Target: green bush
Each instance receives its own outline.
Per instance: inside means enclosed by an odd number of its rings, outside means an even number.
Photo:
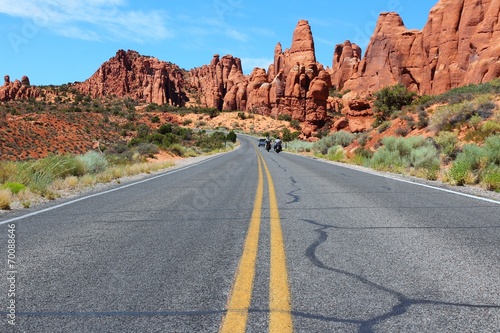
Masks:
[[[172,144],[168,149],[169,151],[175,155],[183,157],[186,150],[186,148],[185,147],[179,144]]]
[[[500,79],[496,79],[489,82],[478,84],[472,84],[452,89],[445,93],[438,96],[434,97],[426,102],[427,105],[438,103],[444,103],[453,104],[460,103],[464,101],[474,99],[477,95],[484,94],[496,94],[500,93]]]
[[[163,134],[162,145],[163,146],[168,147],[172,145],[172,144],[176,144],[179,143],[179,137],[172,133],[168,133],[164,135]]]
[[[469,101],[466,101],[461,103],[457,104],[448,105],[440,107],[436,110],[430,119],[430,124],[436,131],[446,130],[450,131],[468,120],[474,115],[476,111],[473,103]]]
[[[344,156],[344,150],[342,146],[338,145],[337,145],[329,148],[327,152],[327,158],[332,161],[338,161],[336,162],[343,160]]]
[[[470,177],[470,175],[478,175],[482,160],[486,155],[484,149],[475,145],[468,145],[464,146],[462,152],[458,155],[449,172],[450,177],[454,180],[457,185],[464,185]]]
[[[347,147],[349,145],[354,141],[355,135],[349,132],[343,131],[338,132],[331,134],[333,135],[326,136],[322,138],[318,141],[313,144],[312,149],[320,153],[320,154],[325,155],[328,153],[328,148],[339,145],[343,147]]]
[[[159,149],[157,145],[150,143],[143,143],[139,145],[138,145],[136,149],[137,149],[137,152],[142,156],[152,157],[159,152]]]
[[[237,136],[234,131],[230,131],[227,135],[226,138],[227,140],[232,142],[235,143],[237,139]]]
[[[481,177],[481,181],[487,188],[488,189],[494,191],[500,191],[500,167],[496,165],[490,165],[482,172]]]
[[[8,189],[10,190],[12,194],[17,194],[23,190],[27,189],[25,188],[27,187],[23,184],[16,182],[8,182],[1,186],[2,189]]]
[[[172,125],[170,124],[163,124],[159,127],[158,132],[159,133],[164,135],[168,133],[172,133]]]
[[[456,161],[450,169],[449,171],[449,175],[451,178],[456,184],[457,185],[461,186],[465,184],[469,174],[472,171],[469,165],[466,161]]]
[[[293,151],[296,152],[310,152],[313,145],[313,143],[295,139],[296,140],[290,141],[292,142],[287,143],[287,150]]]
[[[290,126],[296,130],[301,130],[301,125],[299,124],[301,124],[299,120],[295,119],[290,121]]]
[[[500,166],[500,135],[495,135],[497,136],[492,136],[486,139],[484,148],[487,161],[487,163],[497,165],[495,166]]]
[[[45,173],[51,174],[54,178],[64,178],[68,176],[80,176],[84,175],[86,171],[85,166],[76,156],[70,155],[52,155],[39,160],[38,160],[31,165],[34,173],[39,171]]]
[[[143,139],[147,137],[150,134],[151,130],[149,126],[145,124],[139,124],[137,127],[137,137]]]
[[[459,141],[456,134],[452,132],[445,131],[441,131],[438,135],[434,137],[434,139],[440,150],[440,152],[446,156],[450,157],[454,157],[456,154],[458,150],[458,143]]]
[[[289,114],[280,114],[282,115],[278,115],[278,120],[285,121],[292,121],[292,116]]]
[[[374,108],[376,113],[376,117],[379,121],[383,121],[389,119],[393,113],[401,110],[405,106],[411,105],[413,101],[416,96],[416,94],[407,90],[408,89],[401,84],[393,86],[384,88],[376,93],[375,94],[376,99],[374,103]]]
[[[406,138],[396,137],[386,137],[382,139],[383,146],[376,151],[372,158],[371,165],[376,169],[400,172],[404,169],[411,168],[425,171],[428,178],[435,178],[440,164],[437,150],[431,141],[419,136]]]

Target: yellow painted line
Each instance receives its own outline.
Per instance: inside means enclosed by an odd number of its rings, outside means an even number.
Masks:
[[[286,263],[286,258],[282,230],[274,184],[268,168],[262,156],[259,153],[259,156],[262,161],[265,171],[268,183],[270,206],[270,240],[271,244],[269,306],[270,310],[269,329],[269,333],[284,333],[293,332],[293,325],[291,313],[291,298]]]
[[[246,329],[246,325],[248,316],[248,310],[250,306],[255,272],[255,267],[258,249],[258,245],[261,217],[263,194],[263,174],[260,160],[258,160],[258,183],[254,206],[249,227],[246,238],[243,253],[237,271],[235,280],[228,303],[227,312],[220,330],[221,333],[244,333]]]

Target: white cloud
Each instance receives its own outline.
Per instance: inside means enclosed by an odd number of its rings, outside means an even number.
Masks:
[[[72,0],[24,0],[13,5],[5,0],[0,0],[0,13],[15,17],[31,20],[36,25],[50,30],[57,34],[71,38],[90,40],[112,41],[117,40],[129,40],[139,42],[145,39],[161,40],[172,36],[174,34],[166,28],[167,15],[161,11],[151,11],[147,12],[128,9],[126,0],[88,0],[84,1]]]

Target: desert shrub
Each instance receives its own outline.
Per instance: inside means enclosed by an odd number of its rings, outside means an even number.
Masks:
[[[290,126],[295,129],[297,130],[301,130],[300,121],[296,119],[294,119],[290,121]]]
[[[438,135],[434,137],[434,139],[441,153],[449,157],[453,157],[456,155],[458,148],[458,143],[459,141],[456,134],[452,132],[445,131],[441,131]]]
[[[167,147],[173,144],[179,143],[179,139],[178,136],[177,136],[172,133],[168,133],[164,135],[163,134],[162,144],[161,142],[162,146]]]
[[[128,163],[132,161],[133,155],[133,153],[126,143],[122,142],[120,142],[105,150],[105,154],[109,162],[110,160],[111,164],[121,164]]]
[[[11,161],[0,161],[0,183],[6,182],[7,181],[13,177],[16,173],[17,172],[17,168],[15,163]]]
[[[478,115],[473,115],[469,120],[468,122],[471,127],[475,129],[477,129],[482,121],[484,119]]]
[[[394,137],[386,137],[382,139],[383,146],[374,153],[371,164],[374,168],[382,170],[388,170],[400,172],[404,169],[411,168],[425,170],[428,177],[433,177],[439,168],[439,160],[438,153],[432,142],[420,136],[406,138]]]
[[[500,122],[492,120],[488,121],[487,121],[480,126],[480,131],[484,133],[485,133],[486,136],[489,136],[495,134],[500,134]]]
[[[0,187],[0,189],[6,189],[10,190],[12,194],[17,194],[22,191],[26,189],[26,187],[24,184],[17,182],[8,182],[6,183]]]
[[[159,127],[158,132],[159,133],[164,135],[168,133],[172,133],[172,125],[170,124],[163,124]]]
[[[492,136],[486,139],[484,148],[486,157],[487,163],[492,164],[499,166],[500,166],[500,135],[495,135],[497,136]]]
[[[312,149],[314,151],[319,153],[323,155],[326,155],[328,151],[328,148],[332,146],[328,146],[325,140],[321,139],[313,144]]]
[[[191,140],[192,138],[193,133],[191,129],[183,127],[175,126],[173,129],[172,133],[176,135],[182,140]]]
[[[416,96],[416,94],[411,92],[407,90],[407,88],[400,84],[393,86],[384,88],[376,93],[375,94],[375,99],[374,106],[376,114],[376,118],[381,121],[389,119],[393,113],[399,111],[405,106],[407,106],[411,104]]]
[[[145,156],[152,157],[159,152],[159,149],[157,145],[150,143],[143,143],[139,145],[138,145],[136,149],[138,153],[142,156]]]
[[[354,153],[355,153],[355,155],[359,156],[366,159],[370,159],[373,157],[374,153],[374,152],[368,149],[362,148],[357,148]]]
[[[410,131],[410,128],[407,126],[403,127],[399,127],[395,130],[395,134],[399,136],[403,137],[407,136]]]
[[[278,120],[286,121],[290,121],[292,120],[292,116],[289,114],[280,114],[282,115],[278,115]]]
[[[339,161],[343,160],[344,156],[344,150],[342,146],[338,145],[337,145],[329,148],[327,152],[327,158],[332,161]]]
[[[90,151],[82,155],[77,157],[79,161],[83,164],[87,173],[95,174],[104,171],[108,165],[108,161],[104,155],[95,151]]]
[[[37,161],[34,163],[32,165],[34,171],[41,171],[49,173],[55,178],[64,178],[68,176],[80,176],[84,174],[86,170],[84,165],[76,156],[70,155],[52,155]]]
[[[438,96],[433,97],[428,103],[446,103],[453,104],[460,103],[464,101],[474,99],[477,95],[486,94],[495,94],[500,93],[500,79],[496,79],[489,82],[478,84],[472,84],[452,89]]]
[[[377,130],[379,133],[383,133],[384,132],[388,129],[390,128],[392,123],[389,121],[385,121],[383,122],[379,125]]]
[[[173,144],[167,149],[173,154],[179,156],[184,156],[184,153],[186,149],[182,145],[178,144]]]
[[[475,179],[474,175],[478,175],[481,164],[481,160],[485,158],[485,153],[483,149],[475,145],[470,144],[463,147],[462,151],[457,157],[451,168],[450,167],[449,175],[454,182],[458,185],[463,185],[466,183],[470,183],[469,179]]]
[[[50,191],[49,186],[54,182],[55,178],[51,173],[43,170],[34,170],[29,163],[24,163],[18,167],[20,172],[17,177],[19,180],[21,182],[27,186],[31,192],[44,196],[50,195]]]
[[[440,161],[438,155],[437,149],[432,145],[426,145],[411,151],[410,156],[410,165],[416,169],[425,170],[425,177],[428,179],[436,179],[440,166]]]
[[[157,123],[161,121],[160,120],[159,116],[153,116],[151,119],[152,124],[153,123]]]
[[[162,144],[162,143],[164,139],[164,135],[161,134],[157,132],[153,133],[152,132],[149,136],[148,134],[147,141],[148,143],[152,143],[158,145]]]
[[[423,110],[418,113],[418,117],[417,128],[420,129],[427,127],[429,123],[429,118],[428,113],[424,110]]]
[[[370,138],[368,133],[362,133],[357,139],[358,144],[362,147],[364,147],[367,143]]]
[[[481,177],[481,182],[485,185],[487,189],[496,191],[500,191],[500,167],[496,165],[490,165],[482,172]]]
[[[332,136],[334,140],[335,143],[343,147],[346,147],[352,143],[355,137],[352,133],[344,131],[341,131],[334,133]]]
[[[453,129],[458,125],[463,123],[471,118],[475,113],[474,103],[467,101],[461,103],[439,107],[434,113],[430,119],[430,124],[434,129],[438,131],[445,130],[449,131]]]
[[[397,171],[404,166],[404,164],[400,155],[397,151],[392,151],[383,147],[382,147],[376,151],[373,156],[370,164],[374,169],[383,170],[390,170]]]
[[[247,118],[245,112],[238,112],[238,118],[243,119],[241,120],[245,120]]]
[[[299,140],[295,139],[287,144],[287,149],[291,151],[298,152],[302,152],[311,151],[313,144],[314,143]]]
[[[237,136],[234,131],[230,131],[227,135],[226,138],[227,140],[232,142],[235,143],[237,139]]]
[[[10,206],[13,200],[11,191],[8,189],[0,189],[0,209],[3,210],[9,210],[10,208]]]
[[[324,155],[328,154],[328,149],[334,146],[339,145],[343,147],[346,147],[352,143],[355,137],[354,134],[344,131],[340,131],[331,135],[323,137],[313,145],[312,149]]]
[[[151,130],[149,126],[145,124],[139,124],[136,129],[137,131],[137,137],[140,138],[146,138],[149,134]]]
[[[288,128],[284,128],[282,131],[282,139],[284,142],[288,142],[292,141],[297,138],[300,133],[298,132],[294,132],[292,133]]]
[[[486,119],[490,117],[494,114],[494,110],[497,108],[496,104],[492,99],[490,95],[482,95],[477,98],[476,103],[476,114],[483,119]]]

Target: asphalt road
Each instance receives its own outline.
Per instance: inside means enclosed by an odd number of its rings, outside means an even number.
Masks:
[[[257,140],[240,137],[243,146],[231,153],[90,196],[58,202],[46,207],[8,214],[0,219],[0,256],[2,264],[0,287],[0,331],[5,332],[256,332],[500,332],[500,203],[478,199],[402,182],[290,154],[270,152],[255,147]]]

